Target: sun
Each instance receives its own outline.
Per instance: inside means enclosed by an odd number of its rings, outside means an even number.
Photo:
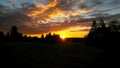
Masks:
[[[61,36],[61,39],[65,40],[63,39],[67,38],[65,36]]]

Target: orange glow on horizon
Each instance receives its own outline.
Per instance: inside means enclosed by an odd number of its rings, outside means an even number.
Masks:
[[[54,34],[59,34],[61,36],[59,37],[63,39],[68,38],[85,38],[89,32],[90,31],[81,31],[75,32],[71,32],[68,30],[63,30],[61,31],[51,32],[52,34],[56,33]],[[37,37],[40,38],[41,36],[41,34],[27,34],[28,38],[29,36],[33,37]],[[44,33],[44,35],[45,37],[47,33]]]
[[[85,38],[89,32],[89,30],[92,28],[89,26],[72,26],[74,27],[70,27],[66,29],[58,31],[51,31],[52,36],[54,33],[60,35],[60,38]],[[35,37],[35,36],[40,38],[42,33],[40,34],[27,34],[27,36]],[[45,38],[46,34],[49,34],[47,33],[43,33]]]
[[[60,35],[61,37],[70,38],[84,38],[88,33],[88,31],[84,31],[76,32],[62,31],[57,31],[59,32],[55,32],[55,33]]]

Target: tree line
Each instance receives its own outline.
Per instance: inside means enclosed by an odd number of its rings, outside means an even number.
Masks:
[[[26,35],[24,35],[17,30],[19,29],[15,26],[12,26],[10,30],[11,31],[8,31],[6,35],[1,31],[0,34],[0,42],[20,42],[33,41],[46,42],[59,42],[60,39],[60,35],[54,33],[53,36],[50,31],[48,34],[47,33],[45,37],[43,33],[41,36],[41,38],[28,36]]]
[[[120,38],[120,21],[119,20],[115,20],[108,22],[104,23],[106,22],[102,19],[104,18],[100,18],[100,21],[98,22],[94,19],[93,19],[90,32],[89,33],[86,38],[86,42],[87,40],[86,44],[92,46],[100,48],[105,48],[112,47],[110,46],[111,44],[113,48],[114,45],[114,47],[120,44],[119,42]]]

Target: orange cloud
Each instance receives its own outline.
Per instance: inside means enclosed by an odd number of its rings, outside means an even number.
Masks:
[[[65,4],[66,3],[62,3],[65,1],[59,3],[59,1],[57,0],[55,0],[51,1],[47,4],[46,5],[41,3],[36,3],[35,6],[37,9],[32,10],[29,14],[28,12],[28,16],[30,17],[34,17],[32,18],[38,22],[36,23],[48,22],[52,22],[52,20],[54,20],[53,23],[55,20],[55,18],[57,23],[57,18],[60,18],[58,19],[62,18],[63,20],[61,21],[65,21],[65,19],[67,19],[72,16],[79,16],[83,13],[87,13],[90,12],[90,9],[86,9],[85,7],[85,9],[81,9],[73,10],[72,9],[68,10],[63,10],[62,7],[60,7],[61,4]],[[68,0],[64,2],[67,2],[67,4],[71,4],[71,1],[70,0]],[[84,2],[84,0],[79,0],[79,2],[78,0],[79,4]],[[67,6],[63,6],[63,8],[65,7]],[[71,7],[69,6],[68,6],[69,8]],[[59,20],[58,21],[59,23]]]
[[[90,9],[78,9],[80,10],[71,11],[69,14],[69,16],[73,16],[80,15],[80,13],[87,13],[91,11]]]
[[[32,17],[30,16],[35,16],[43,13],[47,10],[51,8],[56,6],[57,4],[57,0],[53,0],[55,1],[49,3],[43,7],[43,8],[39,10],[39,9],[34,11],[27,15],[29,16]],[[41,4],[37,4],[36,7],[37,7]]]

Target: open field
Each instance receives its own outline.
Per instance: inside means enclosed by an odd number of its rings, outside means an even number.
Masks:
[[[22,68],[101,68],[105,65],[107,68],[108,66],[108,64],[112,63],[109,61],[111,61],[107,55],[107,53],[103,50],[98,49],[91,47],[85,46],[84,42],[74,43],[46,43],[30,42],[25,42],[23,43],[7,43],[1,44],[0,49],[1,56],[0,59],[2,63],[1,65],[5,67],[9,67]]]

